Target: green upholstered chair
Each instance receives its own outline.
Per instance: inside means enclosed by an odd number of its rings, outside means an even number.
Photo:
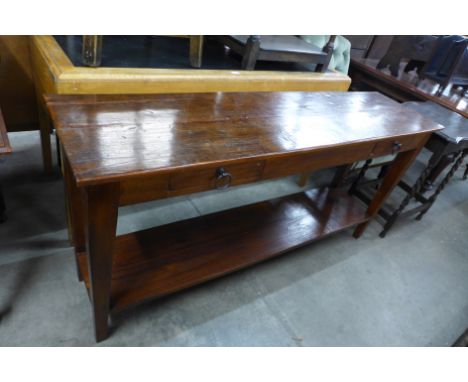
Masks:
[[[343,73],[347,74],[349,69],[350,59],[351,43],[347,39],[342,36],[336,36],[333,52],[328,68],[328,69],[332,70],[336,70]],[[301,35],[300,37],[305,41],[314,45],[322,49],[329,40],[330,35]]]

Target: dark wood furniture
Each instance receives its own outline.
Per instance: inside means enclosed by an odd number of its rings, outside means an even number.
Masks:
[[[468,98],[460,92],[458,94],[453,88],[449,95],[436,96],[436,92],[439,87],[438,83],[428,80],[420,81],[418,76],[412,76],[401,69],[397,78],[384,70],[377,69],[376,66],[378,61],[374,59],[361,59],[351,58],[349,74],[352,80],[351,90],[376,90],[400,102],[415,101],[432,101],[460,114],[466,118],[468,117]]]
[[[331,36],[327,44],[321,49],[307,42],[296,36],[288,35],[273,36],[269,35],[227,35],[225,36],[215,36],[216,39],[242,56],[242,69],[249,70],[254,70],[256,62],[260,60],[271,61],[296,62],[309,63],[317,64],[316,69],[317,72],[325,72],[331,59],[334,43],[336,36]]]
[[[0,160],[3,155],[11,154],[11,147],[9,143],[8,137],[1,109],[0,110]],[[0,185],[0,224],[6,220],[6,209],[1,183]]]
[[[409,102],[402,104],[405,108],[414,110],[436,122],[444,125],[445,129],[433,133],[425,147],[433,153],[427,165],[413,185],[400,181],[399,185],[407,194],[397,208],[392,209],[388,206],[383,206],[379,213],[384,221],[384,228],[379,236],[384,237],[399,218],[410,216],[417,214],[416,220],[420,220],[433,204],[463,162],[468,153],[468,120],[456,113],[438,104],[429,102]],[[367,168],[359,173],[359,178],[355,182],[354,192],[358,197],[367,202],[371,200],[373,194],[368,192],[374,188],[379,179],[368,182],[363,181]],[[452,166],[439,183],[435,186],[437,180],[440,176],[452,163]],[[416,202],[416,207],[407,208],[410,202]],[[466,179],[468,172],[468,164],[462,178]],[[385,174],[385,167],[379,175]],[[369,162],[367,167],[372,164]]]
[[[442,127],[376,93],[337,93],[276,92],[272,93],[214,93],[173,95],[58,95],[46,97],[46,103],[59,136],[64,154],[64,173],[72,235],[80,277],[85,282],[93,307],[96,340],[100,341],[108,337],[108,314],[153,298],[163,296],[273,257],[343,229],[355,226],[354,237],[359,237],[432,133]],[[345,192],[333,187],[322,188],[116,237],[116,225],[119,206],[179,195],[217,189],[336,166],[398,152],[373,202],[366,208]]]
[[[420,72],[424,65],[430,58],[437,40],[437,36],[419,35],[415,35],[413,36],[394,36],[394,37],[385,55],[381,58],[376,67],[378,69],[382,69],[389,66],[391,74],[395,77],[398,77],[402,59],[407,59],[408,61],[404,68],[404,72],[408,72],[416,68]]]
[[[423,78],[430,78],[440,85],[436,95],[440,96],[448,85],[458,86],[462,86],[465,95],[468,84],[468,37],[452,35],[450,36],[440,36],[435,44],[431,55],[428,59],[421,73]]]

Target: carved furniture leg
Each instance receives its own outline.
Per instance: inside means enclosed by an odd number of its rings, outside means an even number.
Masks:
[[[436,180],[439,176],[450,164],[454,162],[457,153],[449,153],[451,154],[444,155],[435,163],[434,163],[432,172],[428,176],[422,188],[422,192],[428,191],[432,189]],[[432,156],[431,159],[432,162]]]
[[[368,225],[370,221],[378,212],[385,201],[413,161],[422,149],[423,145],[422,144],[419,148],[405,152],[399,153],[393,162],[389,166],[388,172],[382,181],[381,185],[375,194],[367,209],[367,213],[369,220],[357,226],[353,235],[356,238],[360,237]]]
[[[422,211],[419,214],[416,218],[417,220],[421,220],[424,215],[428,211],[439,195],[443,190],[459,167],[463,162],[465,157],[468,155],[468,149],[464,149],[459,155],[453,166],[441,182],[434,193],[428,200],[427,207]]]
[[[108,184],[91,186],[86,189],[87,221],[86,228],[86,242],[90,283],[90,293],[94,316],[95,335],[97,343],[108,337],[108,319],[110,307],[110,299],[112,268],[112,261],[118,214],[119,186],[118,182]]]
[[[386,222],[382,231],[379,235],[382,238],[384,238],[395,222],[406,207],[416,194],[420,193],[422,188],[425,183],[426,179],[433,169],[434,163],[430,161],[427,167],[423,171],[418,178],[412,187],[410,192],[407,192],[405,197],[400,204],[398,208],[394,211],[390,217]]]

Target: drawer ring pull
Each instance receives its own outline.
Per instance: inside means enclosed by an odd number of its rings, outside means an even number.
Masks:
[[[392,147],[392,154],[394,154],[401,150],[402,144],[398,141],[394,141]]]
[[[224,168],[222,167],[221,167],[216,170],[216,179],[215,184],[217,189],[227,189],[230,185],[232,180],[232,176],[230,173],[226,172]]]

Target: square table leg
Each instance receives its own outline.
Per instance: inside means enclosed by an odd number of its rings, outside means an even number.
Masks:
[[[425,141],[420,147],[416,149],[399,153],[395,159],[390,165],[380,187],[374,196],[368,207],[367,212],[369,219],[365,222],[357,226],[353,235],[356,238],[360,237],[369,224],[371,219],[377,214],[385,201],[413,161],[419,153],[424,145]]]
[[[108,337],[108,318],[110,307],[111,277],[112,275],[112,261],[116,231],[118,212],[120,183],[111,183],[102,185],[90,186],[86,188],[86,210],[87,214],[86,231],[86,242],[88,267],[90,282],[90,293],[93,310],[96,342],[100,342]]]

